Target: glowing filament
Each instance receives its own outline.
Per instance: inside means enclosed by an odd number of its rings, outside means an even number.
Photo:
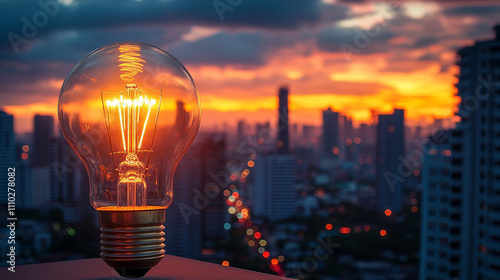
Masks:
[[[125,97],[121,94],[119,98],[115,98],[111,100],[109,99],[105,101],[107,107],[107,111],[110,112],[110,109],[115,109],[119,112],[120,125],[123,147],[124,151],[130,153],[134,153],[141,148],[146,130],[147,130],[148,124],[153,106],[157,104],[157,100],[146,96],[141,95],[133,97]],[[138,145],[137,142],[137,127],[140,123],[140,112],[144,107],[148,110],[142,128],[141,135]]]
[[[133,45],[122,45],[118,48],[121,54],[118,56],[120,64],[119,63],[120,71],[123,72],[120,76],[121,79],[127,82],[133,81],[136,74],[143,71],[143,63],[146,61],[142,59],[141,60],[139,51],[141,47]]]

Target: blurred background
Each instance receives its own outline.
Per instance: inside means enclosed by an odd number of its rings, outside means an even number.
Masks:
[[[86,170],[61,135],[57,119],[57,96],[67,74],[82,57],[100,46],[119,41],[138,41],[158,46],[178,58],[191,73],[200,93],[202,112],[201,132],[179,165],[174,178],[174,200],[167,211],[166,250],[169,254],[299,279],[461,279],[500,279],[500,26],[496,26],[500,9],[498,1],[434,1],[308,0],[120,1],[45,0],[25,2],[0,0],[0,166],[2,181],[0,192],[1,220],[7,220],[7,167],[16,167],[16,265],[99,257],[99,227],[96,213],[88,201],[89,184]],[[0,229],[1,266],[7,266],[9,228]]]

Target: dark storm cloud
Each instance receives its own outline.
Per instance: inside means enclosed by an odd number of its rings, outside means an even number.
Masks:
[[[62,31],[50,34],[43,38],[43,40],[38,40],[34,43],[29,45],[29,48],[15,55],[8,53],[0,53],[0,61],[10,59],[14,59],[17,61],[62,61],[74,63],[93,50],[99,47],[116,42],[123,41],[137,41],[159,46],[172,43],[179,40],[182,36],[190,31],[189,27],[166,28],[158,27],[143,28],[135,27],[130,27],[126,29],[115,28],[111,30]]]
[[[417,58],[418,61],[439,61],[440,58],[439,57],[437,54],[429,53],[425,54],[424,54]]]
[[[410,46],[413,48],[417,48],[417,49],[421,48],[425,48],[432,45],[439,43],[439,39],[435,37],[420,37],[422,38],[417,38],[413,44]]]
[[[492,15],[498,15],[500,12],[500,7],[497,5],[484,5],[480,6],[461,6],[449,8],[445,9],[442,11],[444,15],[453,16],[477,15],[479,16]],[[475,2],[470,2],[473,3]]]
[[[113,28],[126,28],[132,26],[154,25],[161,26],[190,26],[197,25],[227,28],[247,27],[273,29],[293,29],[308,25],[314,25],[322,21],[322,15],[326,11],[331,21],[334,17],[338,20],[345,18],[348,8],[322,4],[320,0],[297,0],[293,1],[283,0],[269,1],[265,0],[237,1],[231,2],[239,5],[229,6],[227,1],[214,1],[200,0],[184,1],[180,0],[164,1],[130,1],[93,0],[85,1],[81,0],[73,2],[70,6],[59,4],[52,14],[47,14],[42,6],[36,1],[25,2],[21,1],[11,2],[0,2],[0,15],[2,19],[2,24],[0,28],[0,50],[7,50],[12,49],[8,37],[9,32],[23,37],[22,29],[26,22],[33,23],[33,16],[45,12],[46,18],[46,24],[37,28],[34,38],[58,31]],[[52,0],[41,0],[42,3],[56,3]],[[223,9],[215,3],[226,3]],[[44,18],[40,16],[39,21]]]
[[[319,31],[317,38],[317,45],[322,50],[330,52],[345,52],[346,50],[349,52],[363,54],[371,54],[375,53],[386,52],[387,50],[388,41],[396,36],[396,35],[388,29],[378,25],[369,30],[365,30],[357,28],[347,28],[335,26],[330,26]]]
[[[195,65],[232,65],[241,68],[246,68],[265,64],[267,56],[276,56],[280,49],[288,48],[292,48],[299,43],[304,43],[315,39],[314,33],[306,31],[288,32],[229,32],[225,31],[193,42],[180,42],[166,50],[185,63]],[[307,56],[312,53],[311,47],[295,51],[296,55]]]
[[[264,55],[261,50],[263,46],[263,36],[259,34],[242,33],[232,34],[222,32],[209,37],[192,42],[185,42],[171,48],[168,51],[185,63],[190,64],[215,64],[219,65],[234,64],[259,65],[264,63]]]

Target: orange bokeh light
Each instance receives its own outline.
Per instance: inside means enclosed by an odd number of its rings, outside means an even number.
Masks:
[[[279,263],[277,259],[275,258],[271,260],[271,262],[273,265],[277,265]]]
[[[326,224],[325,228],[328,230],[332,230],[333,227],[332,224],[328,223],[330,224]]]
[[[222,264],[224,266],[229,266],[229,262],[227,261],[223,261]]]
[[[384,212],[386,216],[391,216],[392,215],[392,211],[390,209],[386,209]]]
[[[386,236],[387,233],[386,230],[381,230],[380,233],[381,236]]]

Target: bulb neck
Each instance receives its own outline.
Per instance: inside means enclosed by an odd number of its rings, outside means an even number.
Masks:
[[[101,226],[101,257],[106,264],[113,268],[123,277],[132,278],[136,278],[144,276],[150,269],[160,262],[164,255],[164,235],[165,209],[151,209],[149,210],[140,210],[124,211],[106,210],[98,211],[99,222]]]

